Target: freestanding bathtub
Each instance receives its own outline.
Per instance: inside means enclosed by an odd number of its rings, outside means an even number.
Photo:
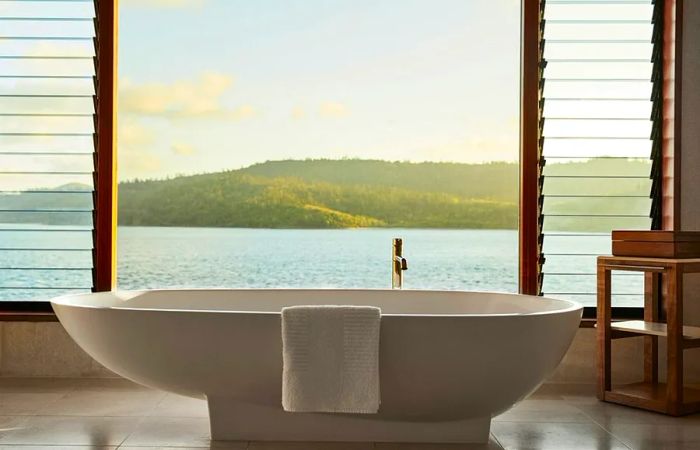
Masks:
[[[119,375],[144,385],[193,397],[207,398],[212,440],[391,441],[396,442],[487,442],[492,417],[506,410],[537,388],[559,363],[572,341],[580,320],[582,307],[574,302],[522,295],[449,291],[405,290],[172,290],[130,291],[69,295],[51,301],[58,318],[75,341],[96,360]],[[376,305],[382,309],[380,340],[380,376],[381,406],[378,414],[287,413],[281,408],[281,307],[302,304]]]

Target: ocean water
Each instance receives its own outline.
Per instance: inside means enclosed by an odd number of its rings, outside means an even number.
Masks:
[[[211,228],[118,227],[118,288],[123,289],[205,287],[239,287],[244,288],[295,287],[390,288],[392,239],[400,236],[404,241],[404,256],[408,261],[408,269],[404,274],[404,287],[509,292],[517,292],[517,231],[511,230],[375,229],[303,230]],[[64,292],[87,290],[91,284],[91,235],[89,231],[58,231],[56,227],[31,225],[33,229],[41,228],[47,231],[0,232],[0,274],[0,300],[44,300]],[[545,288],[556,297],[572,298],[592,307],[595,303],[595,258],[570,258],[560,265],[554,261],[545,267],[548,272],[590,274],[586,276],[545,276]],[[614,279],[617,291],[625,294],[613,300],[619,306],[640,306],[641,279],[627,276]],[[590,253],[592,243],[571,239],[563,243],[567,252]],[[29,248],[55,249],[72,248],[68,251],[51,250],[33,251],[22,250]],[[17,225],[3,225],[0,229],[16,229]],[[609,242],[609,237],[601,234],[599,242]],[[47,270],[20,270],[38,266]]]
[[[409,269],[404,274],[405,288],[479,289],[515,292],[517,288],[517,234],[510,230],[354,229],[326,230],[275,230],[265,229],[121,227],[119,236],[118,271],[118,286],[129,289],[134,288],[211,286],[220,287],[306,287],[383,288],[390,287],[392,239],[400,236],[404,241],[404,253]]]

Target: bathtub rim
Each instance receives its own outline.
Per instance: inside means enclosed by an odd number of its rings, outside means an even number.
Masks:
[[[73,298],[85,298],[96,295],[112,295],[118,293],[132,293],[137,295],[150,292],[197,292],[201,291],[214,292],[240,292],[263,291],[268,292],[291,291],[300,292],[304,291],[335,292],[396,292],[397,290],[386,288],[209,288],[168,288],[125,290],[116,289],[111,291],[72,293],[65,294],[49,299],[51,305],[55,312],[57,307],[69,307],[96,310],[134,311],[180,313],[206,313],[229,314],[264,315],[274,315],[281,316],[281,311],[266,311],[207,309],[166,308],[93,305],[66,301]],[[581,315],[583,311],[583,305],[572,300],[507,292],[487,291],[476,291],[437,289],[402,289],[405,292],[440,293],[461,293],[494,295],[512,297],[525,297],[532,299],[553,301],[562,303],[564,307],[557,309],[541,311],[521,312],[487,313],[381,313],[381,317],[410,317],[453,318],[460,317],[464,318],[493,317],[512,317],[516,316],[529,317],[572,313],[578,310]]]

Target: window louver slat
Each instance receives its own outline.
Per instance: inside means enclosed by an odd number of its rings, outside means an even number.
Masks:
[[[95,11],[93,0],[0,0],[0,301],[41,301],[68,291],[90,291],[93,286],[93,209],[95,68]]]
[[[659,89],[655,84],[659,52],[655,25],[658,21],[659,5],[652,0],[618,1],[548,0],[542,2],[543,40],[540,115],[540,263],[539,290],[542,295],[574,299],[589,307],[596,305],[595,257],[611,252],[610,231],[614,229],[648,229],[656,226],[658,164],[654,162],[659,133],[655,132]],[[643,305],[643,285],[639,276],[614,273],[613,304],[617,307],[639,307]]]

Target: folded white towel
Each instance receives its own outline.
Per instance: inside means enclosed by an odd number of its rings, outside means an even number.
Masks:
[[[379,385],[379,337],[381,309],[374,307],[366,306],[295,306],[282,309],[283,372],[282,403],[285,412],[377,413],[380,404]]]

